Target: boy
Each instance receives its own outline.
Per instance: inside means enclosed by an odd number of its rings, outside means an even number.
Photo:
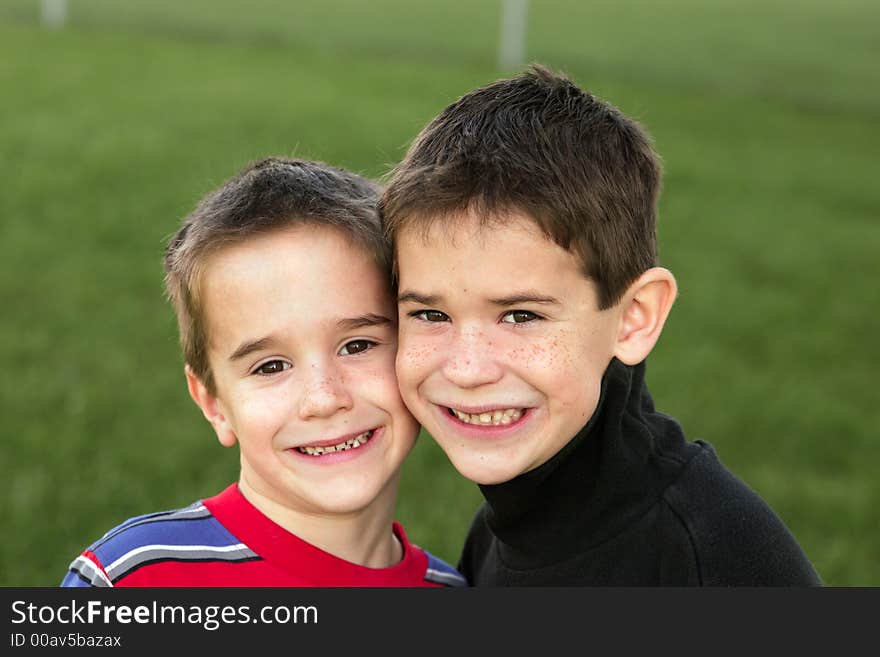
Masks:
[[[820,578],[784,524],[755,493],[723,467],[708,442],[688,442],[676,420],[655,411],[645,383],[645,360],[659,337],[677,292],[674,275],[657,265],[655,217],[662,170],[645,131],[619,111],[545,68],[533,67],[524,74],[477,89],[446,108],[424,128],[392,175],[379,205],[388,234],[393,238],[398,279],[399,330],[398,379],[404,401],[464,476],[479,484],[486,501],[475,514],[458,567],[472,585],[667,585],[820,585]]]
[[[240,445],[240,480],[215,496],[182,509],[133,518],[107,533],[73,562],[61,586],[356,586],[458,586],[464,581],[453,568],[409,542],[401,526],[392,520],[401,465],[413,446],[419,427],[400,400],[394,373],[396,330],[394,301],[389,285],[389,254],[375,209],[379,188],[357,175],[316,162],[270,158],[249,166],[199,203],[169,244],[165,256],[166,288],[178,316],[188,390],[224,446]]]

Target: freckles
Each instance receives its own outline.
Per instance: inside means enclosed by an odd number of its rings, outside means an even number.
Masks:
[[[568,368],[572,366],[574,359],[571,348],[571,340],[570,338],[571,332],[567,331],[563,331],[559,336],[553,338],[550,347],[555,359],[559,361],[561,366]]]
[[[417,369],[425,364],[431,356],[439,352],[438,346],[420,346],[406,349],[403,353],[399,355],[398,359],[406,368]]]
[[[363,372],[365,378],[369,380],[380,380],[385,379],[387,375],[385,371],[376,369],[371,369]]]
[[[556,340],[554,340],[550,348],[551,352],[554,356],[551,360],[552,364],[556,365],[559,360],[559,367],[566,367],[570,365],[571,361],[570,355],[565,345]]]
[[[554,365],[558,357],[558,351],[559,347],[555,341],[550,341],[548,345],[540,344],[535,344],[525,347],[519,347],[507,352],[510,360],[524,366],[550,367]]]

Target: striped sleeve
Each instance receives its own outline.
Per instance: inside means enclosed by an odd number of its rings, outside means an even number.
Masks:
[[[113,585],[96,556],[93,552],[87,550],[70,564],[68,572],[61,584],[62,587],[112,587]]]
[[[61,587],[113,587],[127,576],[144,567],[169,561],[186,562],[236,562],[260,559],[254,552],[225,529],[200,501],[182,509],[136,517],[126,521],[108,532],[73,561]]]

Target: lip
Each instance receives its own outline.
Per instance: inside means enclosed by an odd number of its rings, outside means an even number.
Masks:
[[[506,425],[474,425],[463,422],[448,412],[449,406],[434,405],[435,410],[441,417],[441,422],[445,423],[455,432],[472,438],[483,439],[491,438],[496,439],[505,438],[522,430],[526,425],[530,424],[535,414],[536,408],[522,407],[524,412],[518,420]],[[483,405],[485,406],[472,406],[463,408],[456,406],[452,408],[471,414],[511,408],[521,408],[514,406]]]
[[[299,447],[324,447],[339,444],[357,436],[371,429],[366,429],[348,434],[338,438],[295,446],[284,450],[289,456],[318,465],[331,465],[356,459],[368,453],[372,449],[373,445],[384,438],[385,426],[373,427],[373,434],[369,441],[357,448],[315,456],[303,453],[298,450]]]

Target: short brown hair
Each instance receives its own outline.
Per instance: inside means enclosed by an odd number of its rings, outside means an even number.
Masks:
[[[390,276],[390,246],[382,231],[376,207],[381,188],[374,182],[348,171],[315,161],[271,157],[250,164],[217,189],[203,197],[169,242],[164,256],[165,288],[177,315],[182,349],[185,361],[213,394],[215,387],[208,361],[208,335],[200,290],[204,265],[208,257],[220,249],[275,230],[303,225],[326,226],[340,231],[372,257],[380,268]]]
[[[419,227],[425,231],[436,220],[474,211],[485,226],[498,221],[506,211],[517,210],[527,213],[551,240],[580,257],[584,274],[597,283],[600,309],[615,305],[630,284],[644,271],[657,264],[656,218],[662,173],[660,160],[645,129],[614,107],[575,85],[569,78],[535,64],[516,77],[499,80],[467,94],[443,110],[416,137],[402,162],[391,172],[379,206],[387,235],[393,240],[404,228]]]

